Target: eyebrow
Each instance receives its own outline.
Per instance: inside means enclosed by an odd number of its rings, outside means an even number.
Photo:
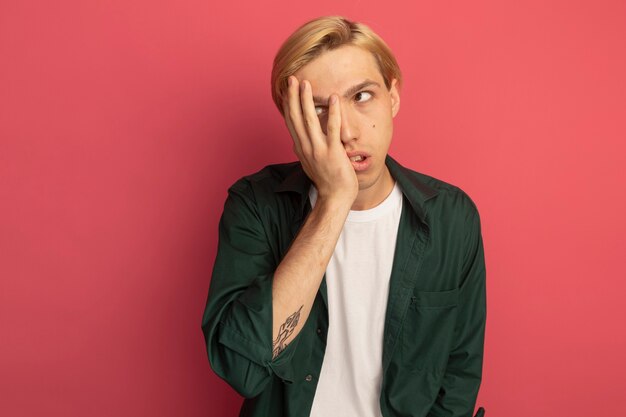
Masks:
[[[347,89],[343,95],[344,98],[350,98],[350,97],[366,87],[375,86],[380,88],[380,84],[374,81],[370,80],[366,80],[358,84]],[[313,100],[315,105],[326,105],[330,99],[317,96],[313,96]]]

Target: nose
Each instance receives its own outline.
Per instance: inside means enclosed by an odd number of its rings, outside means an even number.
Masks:
[[[359,135],[359,130],[357,120],[357,115],[355,115],[353,110],[350,105],[344,103],[340,105],[341,115],[341,126],[340,133],[341,141],[345,144],[358,139]]]

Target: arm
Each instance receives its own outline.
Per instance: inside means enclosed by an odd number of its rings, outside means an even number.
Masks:
[[[430,417],[472,417],[479,388],[481,382],[486,314],[486,275],[483,246],[479,215],[472,203],[472,210],[467,222],[466,245],[467,250],[462,272],[463,278],[460,289],[458,318],[455,330],[455,341],[450,353],[446,370],[438,396],[428,415]]]
[[[246,182],[238,181],[230,190],[219,225],[219,243],[206,307],[202,323],[210,364],[215,372],[243,396],[252,397],[258,394],[269,381],[273,373],[288,381],[287,366],[290,356],[285,346],[294,339],[306,320],[345,218],[339,206],[328,204],[317,204],[310,213],[284,258],[275,270],[275,262],[248,186]],[[300,318],[294,325],[290,337],[280,340],[281,355],[276,355],[276,345],[272,346],[272,329],[276,330],[276,309],[272,306],[276,303],[288,304],[284,300],[291,298],[292,305],[282,308],[287,311],[297,305],[300,310]],[[281,312],[279,320],[285,322],[289,315]]]
[[[287,253],[275,272],[272,289],[273,321],[273,359],[286,349],[287,344],[295,338],[302,328],[308,317],[325,271],[333,252],[349,211],[350,207],[340,202],[322,201],[314,207]]]
[[[294,142],[294,149],[302,163],[304,170],[318,187],[318,200],[280,264],[274,268],[268,242],[251,193],[244,182],[239,182],[230,189],[220,224],[220,239],[206,308],[202,324],[210,362],[214,371],[243,396],[252,397],[260,393],[273,373],[285,380],[289,379],[288,365],[293,352],[291,343],[300,332],[309,314],[316,294],[350,208],[358,192],[358,181],[339,138],[340,117],[337,100],[331,101],[329,109],[328,136],[323,135],[314,107],[310,85],[304,82],[301,95],[294,76],[284,110],[285,119]]]
[[[341,118],[337,95],[332,95],[329,100],[327,130],[323,131],[315,109],[311,86],[308,81],[299,82],[295,76],[290,76],[287,98],[283,103],[283,115],[293,141],[293,148],[300,161],[305,172],[318,188],[318,199],[314,208],[283,260],[276,270],[273,283],[273,357],[277,358],[301,330],[308,317],[316,294],[350,209],[358,193],[358,180],[340,139]]]

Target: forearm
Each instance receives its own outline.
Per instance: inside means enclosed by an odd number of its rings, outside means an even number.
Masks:
[[[310,313],[311,308],[328,264],[332,255],[350,209],[350,201],[341,201],[334,199],[318,199],[315,206],[309,214],[287,253],[275,271],[272,287],[273,325],[273,356],[276,357],[296,337],[303,327]]]

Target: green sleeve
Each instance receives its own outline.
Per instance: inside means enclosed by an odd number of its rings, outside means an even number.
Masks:
[[[454,341],[449,357],[441,388],[428,417],[472,417],[482,377],[482,373],[486,312],[486,272],[479,214],[474,205],[468,198],[471,204],[464,235],[464,244],[467,249],[465,258],[461,269],[462,275],[459,297],[459,308]]]
[[[202,321],[202,328],[205,338],[209,362],[214,372],[243,396],[250,398],[259,394],[275,375],[288,382],[291,378],[291,358],[297,343],[298,337],[276,358],[272,360],[272,281],[277,262],[272,252],[250,187],[245,180],[240,180],[230,188],[219,225],[219,241],[205,310]]]

